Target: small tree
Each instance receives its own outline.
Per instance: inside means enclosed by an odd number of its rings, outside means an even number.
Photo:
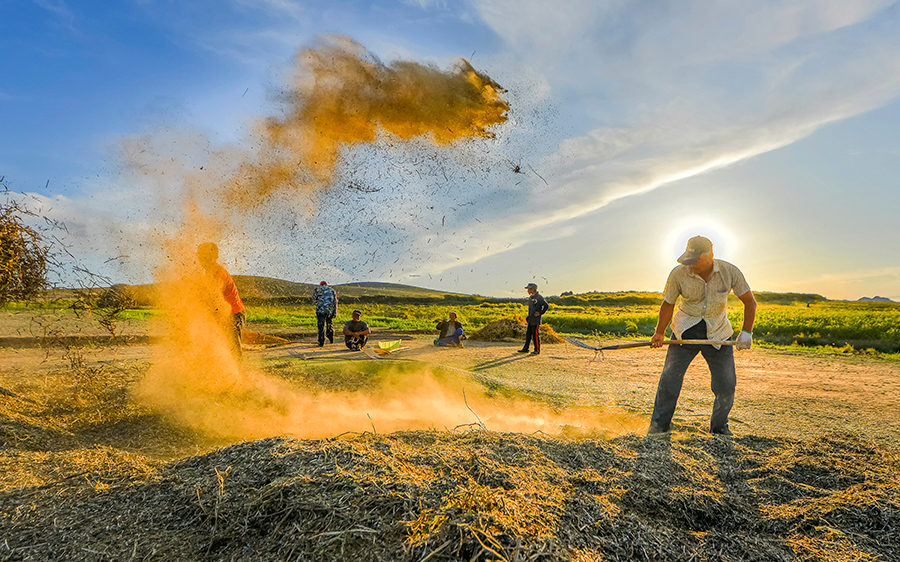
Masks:
[[[47,276],[51,259],[50,248],[39,231],[25,224],[25,216],[37,217],[38,215],[19,202],[10,198],[4,178],[0,177],[0,184],[4,189],[5,201],[0,201],[0,307],[14,300],[25,300],[35,297],[48,285]]]

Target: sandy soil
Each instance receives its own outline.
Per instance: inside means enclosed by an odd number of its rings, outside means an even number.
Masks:
[[[801,438],[845,432],[864,442],[872,440],[883,444],[896,443],[900,430],[900,363],[874,358],[758,348],[736,352],[738,386],[731,424],[734,433]],[[464,349],[432,347],[430,336],[404,336],[403,345],[412,348],[389,356],[383,361],[416,361],[462,369],[522,390],[588,405],[616,405],[649,419],[659,376],[665,356],[665,349],[640,348],[609,351],[595,357],[593,352],[568,344],[544,345],[540,356],[516,353],[521,344],[467,341]],[[712,402],[708,369],[699,355],[688,371],[673,424],[676,430],[694,431],[707,429]],[[269,359],[296,356],[318,359],[377,356],[370,350],[368,355],[346,351],[337,343],[320,348],[314,343],[302,343],[258,351],[260,355]],[[380,333],[372,339],[392,339],[392,334]]]
[[[278,438],[210,443],[183,426],[129,405],[125,394],[111,402],[124,416],[91,418],[96,401],[58,400],[77,379],[63,348],[0,347],[0,427],[0,510],[1,560],[179,559],[293,560],[296,547],[307,553],[331,552],[314,559],[478,559],[483,537],[491,535],[509,560],[535,558],[557,548],[559,560],[646,560],[648,550],[667,560],[888,560],[896,551],[899,363],[867,357],[835,356],[757,348],[737,353],[738,393],[732,418],[733,439],[705,435],[712,398],[705,365],[699,357],[688,373],[670,440],[629,435],[616,439],[546,439],[521,432],[433,431],[358,433],[324,441]],[[643,421],[648,419],[665,351],[646,348],[610,351],[602,358],[571,344],[545,345],[539,357],[515,353],[521,343],[468,342],[465,348],[434,348],[430,335],[377,332],[371,342],[401,339],[405,350],[381,358],[372,347],[353,353],[338,343],[321,348],[310,338],[278,347],[245,349],[244,362],[291,379],[299,364],[326,365],[333,361],[443,367],[490,388],[515,389],[550,404],[616,407]],[[155,350],[152,345],[101,346],[79,349],[80,372],[102,364],[120,389],[129,388],[143,376]],[[421,517],[449,518],[448,530],[435,526],[428,547],[411,552],[406,523]],[[333,537],[350,536],[363,523],[367,535],[332,552]],[[459,531],[484,524],[472,538]],[[383,549],[372,555],[371,533]],[[350,505],[363,510],[335,518]],[[543,528],[549,539],[523,528]],[[432,556],[447,545],[445,557]]]
[[[895,445],[900,434],[900,363],[876,358],[757,348],[736,352],[738,386],[731,424],[734,433],[805,438],[838,432],[852,434],[857,439]],[[272,365],[283,359],[331,360],[346,359],[392,361],[415,361],[468,371],[481,381],[492,381],[555,401],[588,405],[613,405],[649,419],[665,349],[642,348],[608,351],[601,356],[569,344],[545,345],[540,356],[515,353],[520,344],[467,341],[464,349],[432,347],[432,335],[396,333],[376,330],[370,343],[401,338],[406,350],[381,358],[371,346],[364,352],[349,352],[339,340],[320,349],[310,337],[281,347],[246,349],[246,360]],[[4,317],[0,330],[6,346],[0,348],[0,387],[14,387],[42,371],[65,368],[67,360],[61,352],[37,347],[26,337],[34,331],[34,321],[26,313]],[[699,355],[688,371],[674,422],[676,431],[701,431],[706,428],[712,400],[708,370]],[[151,344],[110,346],[103,344],[89,349],[85,356],[91,362],[121,364],[151,359]],[[121,325],[120,334],[148,335],[146,324],[135,322]],[[68,322],[66,313],[41,320],[45,324]],[[16,347],[17,340],[30,347]],[[259,325],[249,328],[264,331]]]

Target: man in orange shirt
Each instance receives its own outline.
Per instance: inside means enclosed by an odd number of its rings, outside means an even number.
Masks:
[[[230,322],[226,329],[232,349],[237,357],[241,357],[241,337],[242,329],[245,323],[245,308],[233,279],[224,267],[217,263],[219,252],[216,244],[210,242],[199,245],[197,250],[198,260],[201,266],[216,285],[221,288],[221,294],[230,310]]]

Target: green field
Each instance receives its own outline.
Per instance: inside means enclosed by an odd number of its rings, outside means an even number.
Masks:
[[[822,300],[808,306],[804,303],[788,304],[759,304],[753,338],[757,344],[806,348],[847,353],[900,354],[900,303],[874,303]],[[577,306],[552,304],[544,318],[557,332],[572,334],[594,334],[618,337],[651,337],[656,325],[658,305],[631,305],[611,303],[605,306]],[[527,307],[522,303],[484,303],[453,306],[360,304],[353,307],[362,310],[364,319],[373,327],[403,330],[431,329],[435,320],[446,317],[448,312],[455,311],[469,332],[476,330],[490,322],[505,317],[526,315]],[[248,308],[248,322],[311,329],[315,328],[315,313],[310,305],[293,307],[252,306]],[[740,326],[743,310],[739,301],[729,305],[729,318],[736,329]],[[341,306],[338,320],[349,318],[350,306]],[[622,301],[629,298],[629,293],[622,293]]]
[[[849,301],[830,301],[818,295],[761,292],[755,294],[759,303],[753,341],[757,344],[823,352],[866,354],[900,358],[900,303],[880,303]],[[430,330],[435,322],[454,310],[469,333],[495,320],[515,316],[524,317],[528,311],[523,299],[500,299],[433,292],[417,288],[383,284],[356,284],[349,287],[350,295],[342,295],[342,285],[337,288],[339,297],[345,297],[339,308],[338,323],[347,320],[353,308],[359,308],[371,327],[397,330]],[[548,297],[551,307],[544,320],[560,333],[630,338],[649,338],[655,330],[661,294],[649,292],[630,292],[596,293]],[[308,297],[300,298],[299,289],[291,287],[297,294],[296,304],[287,303],[280,297],[247,299],[247,319],[249,323],[285,331],[313,331],[316,324],[313,306]],[[141,321],[159,313],[151,309],[130,309],[116,313],[122,320]],[[66,308],[65,304],[58,299],[41,304],[8,304],[6,310]],[[736,329],[740,326],[743,312],[741,302],[732,296],[729,302],[729,318]],[[279,285],[280,295],[289,292]],[[377,302],[389,296],[390,302]]]

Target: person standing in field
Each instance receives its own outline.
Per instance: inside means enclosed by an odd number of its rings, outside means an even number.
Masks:
[[[343,333],[345,337],[345,343],[348,348],[354,351],[358,351],[367,344],[367,339],[371,332],[369,327],[366,322],[361,321],[361,310],[354,310],[352,313],[352,320],[346,322],[343,328]]]
[[[712,241],[704,237],[695,235],[688,242],[686,250],[677,260],[681,265],[674,268],[668,276],[656,330],[651,341],[651,347],[663,346],[666,330],[670,322],[675,339],[686,339],[722,341],[730,340],[734,331],[727,317],[727,300],[730,292],[734,292],[743,304],[743,324],[734,348],[749,349],[752,345],[752,332],[757,304],[744,275],[736,266],[713,257]],[[659,382],[648,434],[665,433],[669,431],[686,370],[695,356],[701,352],[710,370],[712,390],[715,396],[710,423],[710,432],[714,434],[733,435],[728,426],[729,414],[733,405],[736,382],[736,375],[733,349],[730,345],[688,344],[684,345],[669,345],[662,373]],[[680,295],[683,300],[676,313],[675,304]]]
[[[525,287],[529,295],[527,299],[528,305],[528,311],[526,337],[524,347],[517,352],[522,353],[528,353],[532,339],[534,343],[534,350],[531,355],[536,355],[540,354],[540,341],[539,332],[543,314],[547,312],[549,306],[545,299],[537,291],[537,285],[534,283],[530,283]]]
[[[457,314],[450,311],[448,319],[442,320],[437,322],[436,327],[438,331],[438,338],[434,340],[434,346],[445,347],[449,345],[462,347],[462,341],[466,339],[462,325],[457,319]]]
[[[199,245],[197,251],[198,261],[208,277],[221,292],[228,313],[227,317],[229,320],[225,328],[232,350],[237,357],[241,358],[241,339],[243,327],[245,323],[245,307],[241,299],[237,288],[231,276],[224,267],[218,264],[219,250],[216,244],[208,242]]]
[[[338,300],[334,289],[329,286],[326,281],[321,281],[319,286],[315,290],[313,296],[316,311],[318,334],[318,346],[323,348],[326,336],[330,343],[334,344],[333,320],[336,316]]]

